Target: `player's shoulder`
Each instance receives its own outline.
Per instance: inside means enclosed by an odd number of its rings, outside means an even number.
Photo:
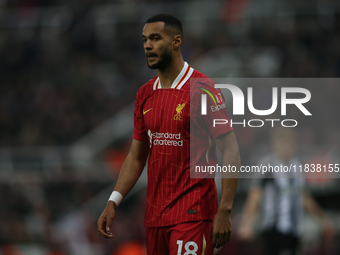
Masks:
[[[207,76],[204,74],[196,70],[195,69],[191,77],[191,89],[198,87],[196,88],[198,88],[202,87],[207,88],[211,87],[214,88],[215,82]]]
[[[206,75],[199,71],[195,69],[194,70],[192,74],[191,78],[201,78],[206,79],[204,78],[209,79]]]
[[[156,76],[154,77],[141,86],[137,92],[137,99],[141,99],[145,97],[146,97],[152,93],[154,84],[158,76]]]

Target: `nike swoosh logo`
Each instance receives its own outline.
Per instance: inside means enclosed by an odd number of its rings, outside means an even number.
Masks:
[[[143,111],[143,115],[144,115],[151,110],[153,109],[151,108],[145,111]]]

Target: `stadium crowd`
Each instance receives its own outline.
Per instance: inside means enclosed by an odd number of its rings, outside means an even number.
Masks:
[[[92,8],[90,4],[77,11],[69,26],[59,33],[49,34],[41,27],[16,28],[0,27],[0,147],[69,145],[128,105],[134,102],[136,92],[141,85],[155,74],[146,67],[140,35],[142,27],[141,23],[124,23],[107,26],[99,33],[89,12]],[[255,56],[260,48],[269,50],[272,62],[258,60],[256,67],[246,59],[240,58],[241,64],[234,77],[340,77],[340,16],[336,14],[327,26],[314,17],[296,16],[290,29],[279,29],[268,20],[262,21],[261,26],[250,26],[247,32],[235,36],[229,26],[223,20],[207,22],[207,27],[199,35],[188,32],[185,36],[183,52],[188,63],[193,63],[202,56],[217,48],[248,47],[248,56]],[[81,182],[67,177],[57,182],[47,182],[22,184],[19,188],[9,183],[0,183],[0,245],[22,242],[31,242],[42,243],[48,246],[50,251],[59,251],[68,254],[94,254],[99,251],[105,254],[110,254],[115,246],[121,241],[133,239],[138,241],[143,240],[143,230],[137,231],[142,226],[143,204],[139,202],[137,209],[122,206],[121,221],[115,223],[121,234],[118,240],[112,243],[102,241],[94,230],[97,215],[90,214],[75,216],[85,233],[83,241],[101,247],[91,253],[78,253],[81,246],[65,248],[62,244],[67,240],[61,240],[52,233],[56,230],[70,232],[78,224],[60,223],[60,219],[77,209],[111,182],[102,183]],[[339,118],[335,119],[332,101],[337,100],[339,88],[335,87],[329,90],[315,88],[315,93],[323,95],[320,100],[312,100],[308,106],[315,112],[319,112],[322,104],[322,121],[310,123],[306,122],[301,127],[302,145],[307,146],[311,145],[328,146],[336,153],[340,152]],[[257,144],[263,142],[266,131],[245,130],[239,139],[242,155],[250,159]],[[22,8],[29,7],[59,4],[65,1],[29,1],[27,5],[20,1],[0,1],[3,8]],[[263,68],[272,64],[278,67],[274,73],[262,73]],[[323,122],[332,121],[331,128],[323,128]],[[125,223],[134,231],[127,231]],[[268,94],[263,94],[263,101]]]
[[[58,34],[46,36],[41,28],[16,28],[12,29],[0,28],[1,39],[0,46],[0,73],[2,80],[0,99],[0,147],[23,146],[68,145],[116,113],[125,106],[133,102],[137,88],[155,74],[147,69],[139,36],[142,26],[138,24],[119,24],[114,28],[108,28],[104,33],[112,35],[103,38],[98,36],[91,22],[91,16],[81,15],[74,19],[66,30]],[[332,26],[325,28],[320,23],[297,16],[292,30],[284,31],[268,24],[260,28],[255,26],[242,36],[232,36],[223,22],[217,23],[211,21],[200,37],[187,34],[184,43],[184,55],[189,63],[213,49],[220,48],[249,47],[248,59],[241,59],[242,64],[233,76],[240,77],[309,77],[340,77],[339,23],[340,16],[336,16]],[[269,50],[270,59],[264,57],[250,63],[251,56],[258,54],[259,48]],[[272,65],[279,66],[275,72],[266,74],[262,70]],[[328,99],[335,95],[332,90],[323,92]],[[319,108],[315,104],[312,108]],[[220,28],[216,32],[216,26]]]

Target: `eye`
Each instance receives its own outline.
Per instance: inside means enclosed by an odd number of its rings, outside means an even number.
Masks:
[[[160,40],[160,38],[159,37],[155,37],[151,40],[156,41]]]

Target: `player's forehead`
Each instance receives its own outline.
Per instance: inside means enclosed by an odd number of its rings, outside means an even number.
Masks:
[[[164,25],[164,22],[162,22],[158,21],[160,22],[146,23],[144,26],[142,36],[148,37],[149,36],[152,34],[158,34],[165,35],[166,33]]]

